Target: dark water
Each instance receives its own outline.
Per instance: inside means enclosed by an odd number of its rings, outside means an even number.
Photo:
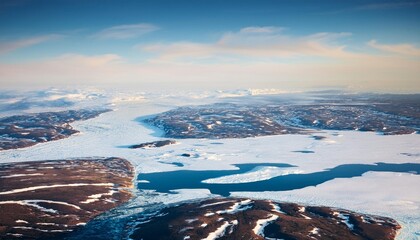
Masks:
[[[179,162],[167,162],[159,161],[159,163],[167,164],[176,166],[177,167],[182,167],[185,165],[183,163]]]
[[[367,164],[350,164],[342,165],[323,171],[306,174],[293,174],[275,177],[271,179],[256,182],[231,184],[214,184],[202,183],[202,181],[211,178],[215,178],[228,175],[244,173],[251,170],[255,167],[262,166],[272,166],[288,168],[295,166],[287,164],[237,164],[238,170],[219,170],[201,171],[183,170],[168,172],[141,174],[138,176],[138,180],[146,180],[151,183],[138,183],[138,189],[156,190],[157,192],[168,193],[172,190],[181,189],[208,189],[214,194],[218,194],[224,196],[229,196],[230,192],[243,191],[253,192],[262,191],[284,191],[304,188],[310,186],[314,186],[338,178],[350,178],[360,176],[368,171],[385,172],[400,172],[420,174],[420,164],[414,163],[395,164],[387,163],[377,163],[373,165]]]
[[[297,151],[293,151],[291,152],[302,153],[316,153],[314,151],[308,150],[299,150]]]

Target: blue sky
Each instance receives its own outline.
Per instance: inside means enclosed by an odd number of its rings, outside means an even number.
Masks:
[[[305,89],[313,88],[334,87],[373,91],[420,91],[419,75],[420,37],[420,1],[370,1],[364,0],[342,1],[291,0],[229,1],[209,0],[171,1],[49,0],[1,0],[0,5],[0,82],[3,86],[12,88],[16,86],[45,87],[56,85],[87,84],[99,86],[110,86],[121,81],[129,85],[140,86],[170,82],[185,86],[206,88],[211,86],[219,88],[246,87]]]

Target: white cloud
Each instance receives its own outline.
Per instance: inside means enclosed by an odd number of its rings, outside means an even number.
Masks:
[[[113,54],[108,54],[93,56],[88,56],[77,54],[66,54],[52,59],[48,61],[47,62],[47,63],[52,64],[58,63],[61,65],[65,65],[69,66],[74,65],[83,65],[89,67],[98,67],[110,64],[118,63],[122,61],[122,59],[119,55]]]
[[[242,28],[240,31],[240,33],[272,33],[279,32],[285,29],[283,28],[271,26],[260,27],[254,26],[255,27],[250,27]]]
[[[304,56],[342,57],[344,55],[352,55],[344,50],[344,45],[337,44],[334,40],[351,35],[348,33],[320,33],[299,37],[284,34],[282,28],[270,27],[250,27],[244,28],[236,32],[230,32],[226,33],[217,41],[212,43],[178,42],[166,44],[158,44],[138,46],[140,50],[146,51],[158,54],[159,60],[185,59],[190,60],[214,58],[227,57],[235,57],[239,58],[243,57],[262,58],[278,58]]]
[[[368,41],[368,45],[376,49],[387,52],[404,55],[416,56],[420,56],[420,48],[415,47],[414,45],[408,44],[396,44],[392,45],[380,44],[375,40]]]
[[[126,39],[135,38],[151,32],[157,31],[159,28],[156,26],[152,24],[144,23],[138,23],[140,24],[122,25],[115,26],[108,28],[107,28],[93,35],[94,38],[105,39]]]
[[[10,52],[23,48],[28,47],[39,44],[49,41],[58,39],[58,38],[62,37],[62,35],[54,34],[48,34],[50,35],[46,35],[29,38],[8,42],[0,42],[0,54],[4,54]]]

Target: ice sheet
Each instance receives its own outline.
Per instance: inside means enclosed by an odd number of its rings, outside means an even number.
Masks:
[[[288,169],[284,169],[277,167],[268,167],[262,166],[264,167],[257,167],[250,171],[242,174],[237,174],[225,176],[217,178],[208,179],[201,182],[208,183],[215,183],[219,184],[230,183],[244,183],[260,181],[270,179],[274,177],[286,175],[291,174],[299,174],[304,172],[297,169],[292,170]]]

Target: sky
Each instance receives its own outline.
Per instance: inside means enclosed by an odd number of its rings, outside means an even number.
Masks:
[[[152,0],[148,1],[120,0],[0,0],[0,85],[2,89],[33,89],[55,87],[71,88],[84,87],[141,89],[223,89],[272,88],[296,91],[331,89],[342,89],[352,91],[420,93],[420,0],[387,1],[367,0],[217,0]]]

